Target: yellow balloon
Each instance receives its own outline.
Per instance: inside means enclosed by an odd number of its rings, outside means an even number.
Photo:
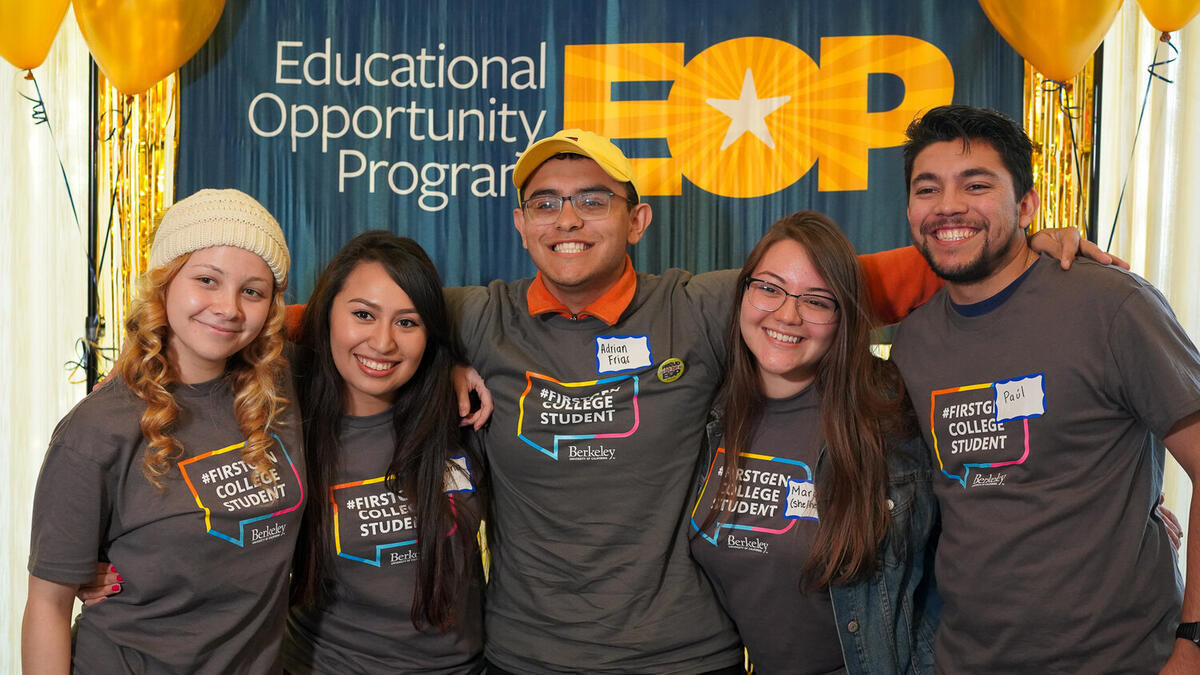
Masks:
[[[0,0],[0,55],[19,69],[31,69],[40,65],[45,59],[66,13],[69,0]]]
[[[1060,81],[1069,81],[1083,68],[1103,39],[1121,5],[1121,0],[1089,0],[1082,2],[1075,0],[979,0],[980,5],[995,28],[1015,50],[1046,77]]]
[[[1179,30],[1200,12],[1200,0],[1137,0],[1148,21],[1158,30],[1164,32],[1173,32]]]
[[[111,83],[124,93],[133,95],[141,93],[180,67],[203,45],[220,19],[225,0],[75,0],[75,13],[82,33],[97,64]]]

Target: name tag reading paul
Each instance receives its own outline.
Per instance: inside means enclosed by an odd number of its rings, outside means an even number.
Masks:
[[[627,336],[623,337],[596,337],[596,350],[597,372],[601,374],[616,373],[649,367],[652,363],[652,359],[649,344],[648,336]]]

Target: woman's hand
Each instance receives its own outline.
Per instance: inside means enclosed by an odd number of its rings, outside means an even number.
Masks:
[[[86,607],[95,604],[121,591],[124,580],[113,565],[105,562],[97,563],[95,575],[92,580],[78,587],[76,596]]]

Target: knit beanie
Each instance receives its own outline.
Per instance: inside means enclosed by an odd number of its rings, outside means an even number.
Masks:
[[[276,284],[283,289],[287,284],[290,256],[281,228],[273,216],[255,199],[237,189],[203,189],[169,207],[154,234],[149,261],[150,268],[160,267],[182,255],[213,246],[231,246],[244,249],[260,256],[272,271]]]

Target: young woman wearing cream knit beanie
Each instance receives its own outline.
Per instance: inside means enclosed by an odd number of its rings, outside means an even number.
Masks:
[[[202,190],[172,206],[163,217],[151,246],[150,265],[128,314],[124,349],[115,367],[115,380],[91,394],[59,423],[44,462],[35,497],[30,562],[30,584],[23,631],[25,668],[69,665],[89,671],[274,672],[284,623],[288,574],[304,498],[298,420],[288,407],[289,390],[283,348],[284,304],[290,258],[279,224],[256,200],[238,190]],[[73,597],[79,585],[92,579],[99,561],[110,563],[129,579],[120,592],[83,609],[72,642],[69,628]]]

